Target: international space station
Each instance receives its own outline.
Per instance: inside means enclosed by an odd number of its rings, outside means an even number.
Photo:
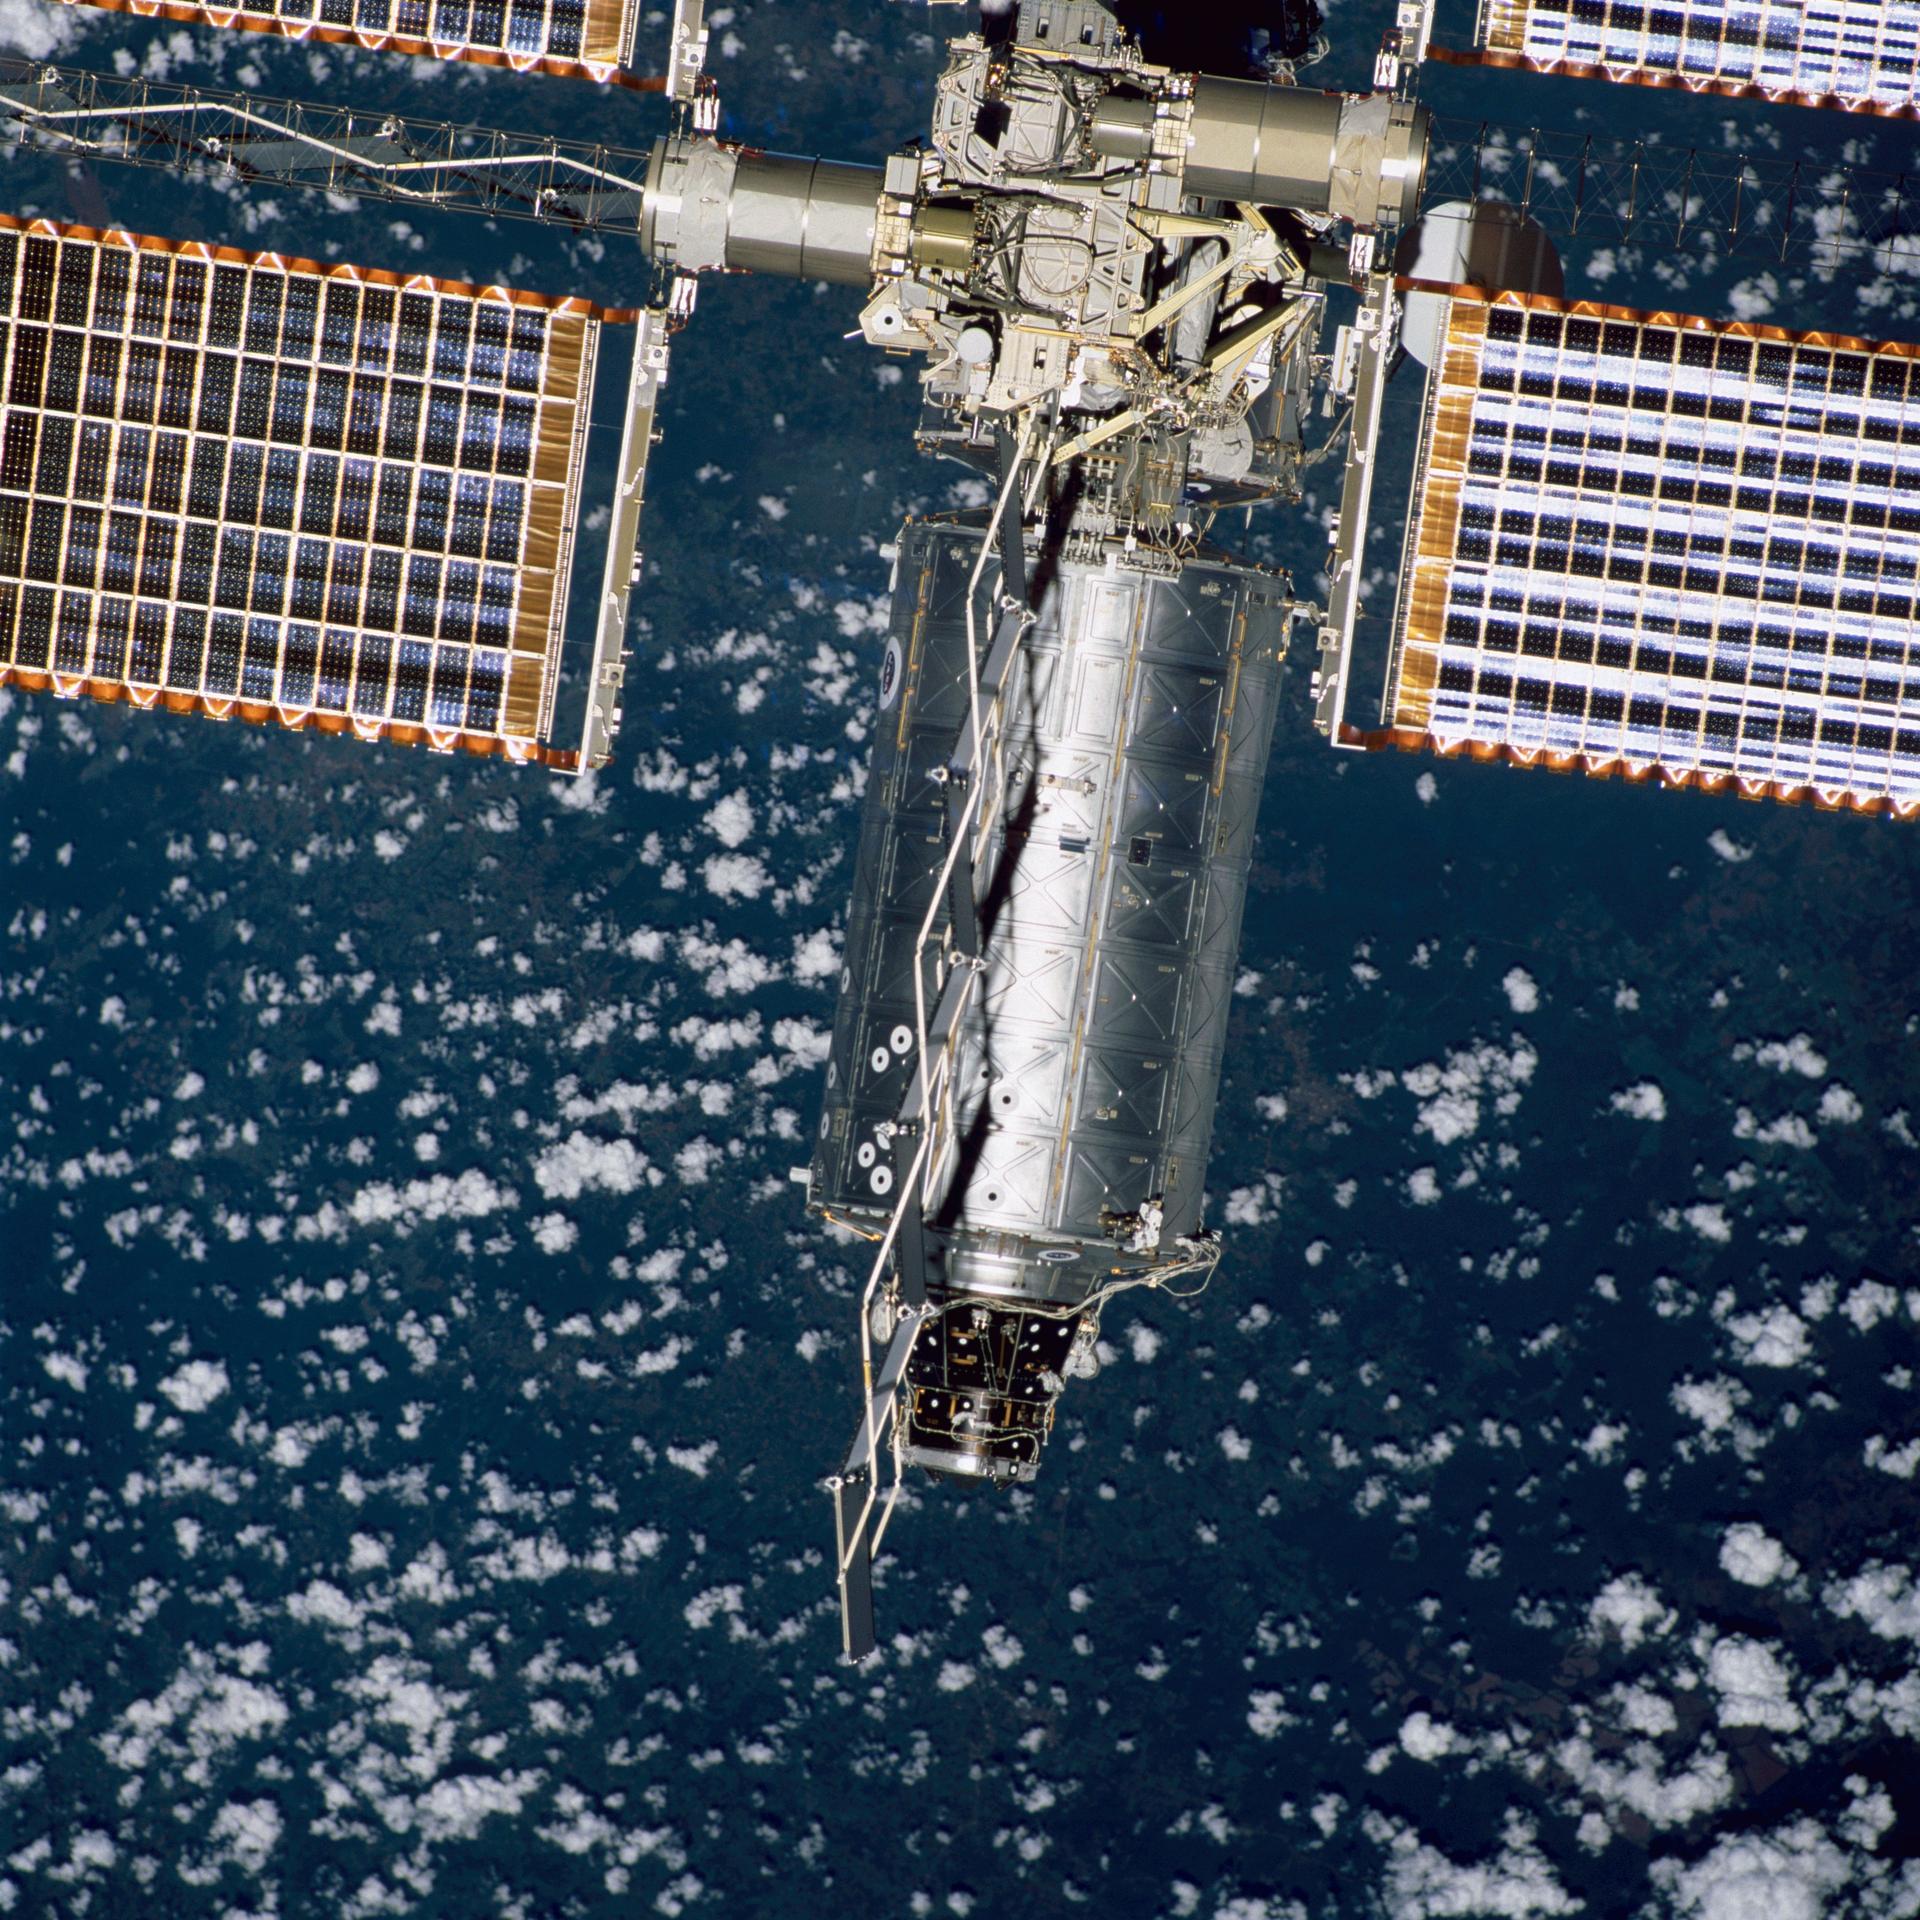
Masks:
[[[708,274],[766,272],[847,288],[849,317],[876,350],[921,361],[920,449],[978,469],[989,505],[911,522],[900,537],[874,748],[808,1207],[867,1243],[859,1430],[831,1489],[845,1654],[875,1648],[872,1569],[908,1468],[998,1485],[1033,1477],[1067,1379],[1097,1372],[1100,1314],[1128,1289],[1198,1290],[1221,1254],[1202,1202],[1256,821],[1291,638],[1309,635],[1316,723],[1335,748],[1398,746],[1912,816],[1920,791],[1920,348],[1602,304],[1571,292],[1527,186],[1442,198],[1418,79],[1434,59],[1912,119],[1920,99],[1920,0],[1484,0],[1470,49],[1433,45],[1432,0],[1402,0],[1364,94],[1156,66],[1100,0],[1028,0],[951,38],[926,135],[876,164],[767,154],[722,139],[701,0],[677,0],[662,80],[635,75],[638,0],[127,0],[131,11],[664,92],[673,128],[647,151],[409,121],[376,109],[267,100],[15,60],[0,70],[0,121],[14,140],[70,152],[626,235],[657,265],[649,304],[618,314],[576,298],[34,220],[0,222],[0,683],[588,772],[615,747],[644,483],[671,346]],[[1427,376],[1379,716],[1356,721],[1356,643],[1387,378],[1412,363]],[[1348,422],[1324,607],[1213,543],[1224,512],[1299,500],[1317,414]],[[1570,203],[1631,224],[1629,179],[1668,224],[1695,217],[1645,154],[1586,168]],[[609,515],[583,503],[593,396],[613,395],[622,422]]]

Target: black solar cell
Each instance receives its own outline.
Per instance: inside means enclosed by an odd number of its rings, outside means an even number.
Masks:
[[[1428,490],[1410,540],[1415,579],[1405,598],[1391,697],[1396,722],[1456,742],[1606,758],[1624,754],[1680,771],[1720,771],[1920,806],[1920,767],[1896,764],[1881,718],[1906,689],[1850,668],[1899,620],[1912,643],[1913,595],[1885,591],[1890,578],[1920,579],[1920,510],[1903,529],[1901,499],[1920,498],[1920,455],[1904,455],[1908,355],[1784,339],[1730,341],[1705,323],[1677,327],[1624,315],[1566,321],[1542,302],[1504,301],[1489,309],[1459,301],[1427,416]],[[1517,653],[1531,672],[1507,692],[1481,663]],[[1800,732],[1783,720],[1782,701],[1795,691],[1826,726]],[[1594,374],[1590,399],[1567,376],[1576,353]],[[1526,616],[1480,620],[1477,609],[1505,604]],[[1721,688],[1709,709],[1675,692]],[[1892,440],[1862,434],[1876,420],[1898,427]],[[1766,418],[1766,391],[1791,396]],[[1437,544],[1427,523],[1438,515],[1448,531]],[[1556,450],[1585,441],[1582,461]]]

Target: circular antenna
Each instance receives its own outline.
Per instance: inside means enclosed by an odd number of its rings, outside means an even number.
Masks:
[[[1565,283],[1558,254],[1543,227],[1506,202],[1483,200],[1475,203],[1447,202],[1428,210],[1404,235],[1395,251],[1395,272],[1404,277],[1442,284],[1561,296]],[[1401,340],[1408,354],[1430,368],[1438,351],[1442,300],[1434,294],[1413,293],[1406,295]]]

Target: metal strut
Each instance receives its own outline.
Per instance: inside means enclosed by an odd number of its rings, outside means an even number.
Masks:
[[[918,1059],[891,1130],[892,1166],[897,1197],[888,1229],[881,1239],[862,1300],[861,1341],[866,1400],[863,1417],[841,1471],[826,1483],[834,1502],[843,1652],[856,1662],[876,1649],[871,1570],[901,1482],[901,1392],[916,1341],[932,1310],[927,1284],[926,1219],[937,1208],[955,1145],[954,1082],[965,1019],[985,969],[979,903],[985,892],[992,831],[1005,790],[1004,738],[1008,691],[1021,642],[1033,622],[1025,557],[1023,478],[1029,469],[1030,430],[1025,434],[1001,433],[1002,488],[969,589],[970,658],[979,664],[956,745],[944,764],[948,802],[948,842],[942,879],[922,925],[915,966],[916,995],[924,995],[925,957],[942,903],[948,908],[949,929],[942,990],[930,1020],[922,1003],[917,1012]],[[997,548],[1000,558],[999,617],[983,663],[973,630],[982,574]],[[873,1365],[874,1317],[886,1291],[890,1263],[898,1312],[880,1367]],[[894,1475],[883,1505],[879,1495],[883,1446],[894,1455]]]
[[[641,229],[649,153],[581,141],[404,118],[389,113],[172,85],[14,58],[0,58],[0,139],[187,173],[204,168],[261,180],[410,205],[634,235]]]

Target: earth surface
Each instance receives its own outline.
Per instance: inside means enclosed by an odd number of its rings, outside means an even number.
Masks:
[[[854,1420],[853,1253],[807,1225],[789,1176],[814,1122],[897,525],[967,484],[912,454],[913,379],[854,340],[847,294],[743,279],[709,286],[675,349],[619,761],[592,781],[0,692],[0,1780],[0,1912],[34,1916],[1033,1916],[1290,1920],[1466,1915],[1865,1920],[1920,1914],[1920,984],[1920,839],[1913,824],[1323,746],[1296,661],[1267,796],[1210,1185],[1229,1253],[1207,1294],[1111,1314],[1101,1378],[1073,1383],[1040,1481],[1006,1498],[917,1489],[889,1532],[875,1661],[840,1665],[823,1478]],[[15,155],[7,209],[636,303],[638,250],[540,231]],[[579,86],[6,0],[0,28],[33,55],[644,146],[665,124],[659,103]],[[953,10],[766,0],[712,11],[729,133],[764,146],[871,160],[920,131]],[[1844,216],[1887,245],[1875,260],[1733,255],[1707,240],[1568,243],[1569,286],[1609,300],[1920,340],[1920,240],[1877,188]],[[1912,127],[1787,108],[1435,69],[1427,97],[1451,122],[1592,130],[1833,168],[1911,166]],[[1307,501],[1233,535],[1313,591],[1339,470],[1325,465]],[[1388,4],[1333,0],[1318,85],[1366,85]],[[1372,634],[1389,608],[1401,506],[1388,486],[1375,532]]]

